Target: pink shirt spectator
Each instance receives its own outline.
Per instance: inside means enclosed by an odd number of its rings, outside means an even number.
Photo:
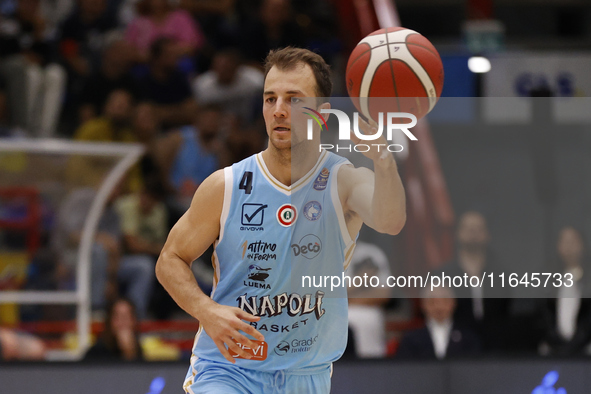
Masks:
[[[163,36],[174,39],[185,45],[191,46],[197,49],[201,48],[204,43],[205,39],[198,25],[186,11],[182,10],[171,11],[163,23],[157,24],[147,17],[139,16],[131,22],[126,32],[126,40],[137,49],[144,53],[148,52],[151,44],[158,38]]]

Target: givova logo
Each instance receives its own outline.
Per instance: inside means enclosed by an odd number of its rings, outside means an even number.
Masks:
[[[417,139],[409,129],[417,125],[417,117],[411,113],[397,112],[379,113],[378,120],[378,127],[375,134],[365,134],[360,131],[359,126],[359,112],[353,112],[353,127],[351,127],[351,122],[348,115],[344,112],[335,108],[328,109],[322,108],[319,112],[305,106],[304,108],[314,113],[303,112],[313,118],[307,120],[307,139],[312,141],[314,121],[322,128],[321,119],[327,131],[328,129],[325,118],[320,114],[331,114],[335,115],[338,121],[339,129],[339,140],[351,140],[351,129],[356,137],[363,141],[374,141],[381,137],[385,130],[386,134],[386,140],[392,141],[394,131],[402,131],[406,137],[415,142]],[[372,146],[376,146],[378,150],[385,149],[391,152],[402,152],[403,146],[399,144],[362,144],[345,145],[319,144],[319,150],[326,150],[366,152],[370,150]],[[401,119],[409,119],[411,122],[398,123]]]

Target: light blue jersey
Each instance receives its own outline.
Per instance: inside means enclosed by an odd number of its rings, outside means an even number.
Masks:
[[[350,162],[340,156],[323,151],[314,167],[304,176],[290,187],[283,185],[270,174],[260,153],[224,169],[225,181],[225,193],[220,225],[220,235],[215,244],[213,263],[215,271],[214,286],[211,297],[220,304],[238,307],[262,319],[251,324],[265,336],[265,341],[252,351],[253,359],[236,359],[236,367],[267,372],[283,370],[302,373],[323,370],[340,357],[345,349],[347,336],[347,300],[344,292],[337,298],[317,288],[301,288],[301,275],[340,275],[350,259],[355,245],[348,232],[338,194],[337,175],[339,167]],[[200,329],[195,340],[192,365],[199,359],[229,364],[208,335]]]

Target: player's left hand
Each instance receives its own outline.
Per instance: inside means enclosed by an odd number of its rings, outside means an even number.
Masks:
[[[388,151],[388,142],[384,136],[384,132],[378,139],[368,141],[362,140],[357,136],[353,130],[351,130],[351,140],[355,145],[362,144],[369,146],[369,150],[361,153],[375,162],[390,158],[393,158],[391,152]],[[371,135],[376,134],[378,130],[378,126],[374,121],[370,120],[369,123],[359,116],[359,131],[365,135]]]

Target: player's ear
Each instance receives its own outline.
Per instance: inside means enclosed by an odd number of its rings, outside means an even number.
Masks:
[[[322,109],[331,109],[331,105],[330,102],[325,102],[321,104],[320,104],[318,108],[319,113]],[[325,113],[327,114],[322,114],[325,120],[327,121],[330,115],[330,113]]]

